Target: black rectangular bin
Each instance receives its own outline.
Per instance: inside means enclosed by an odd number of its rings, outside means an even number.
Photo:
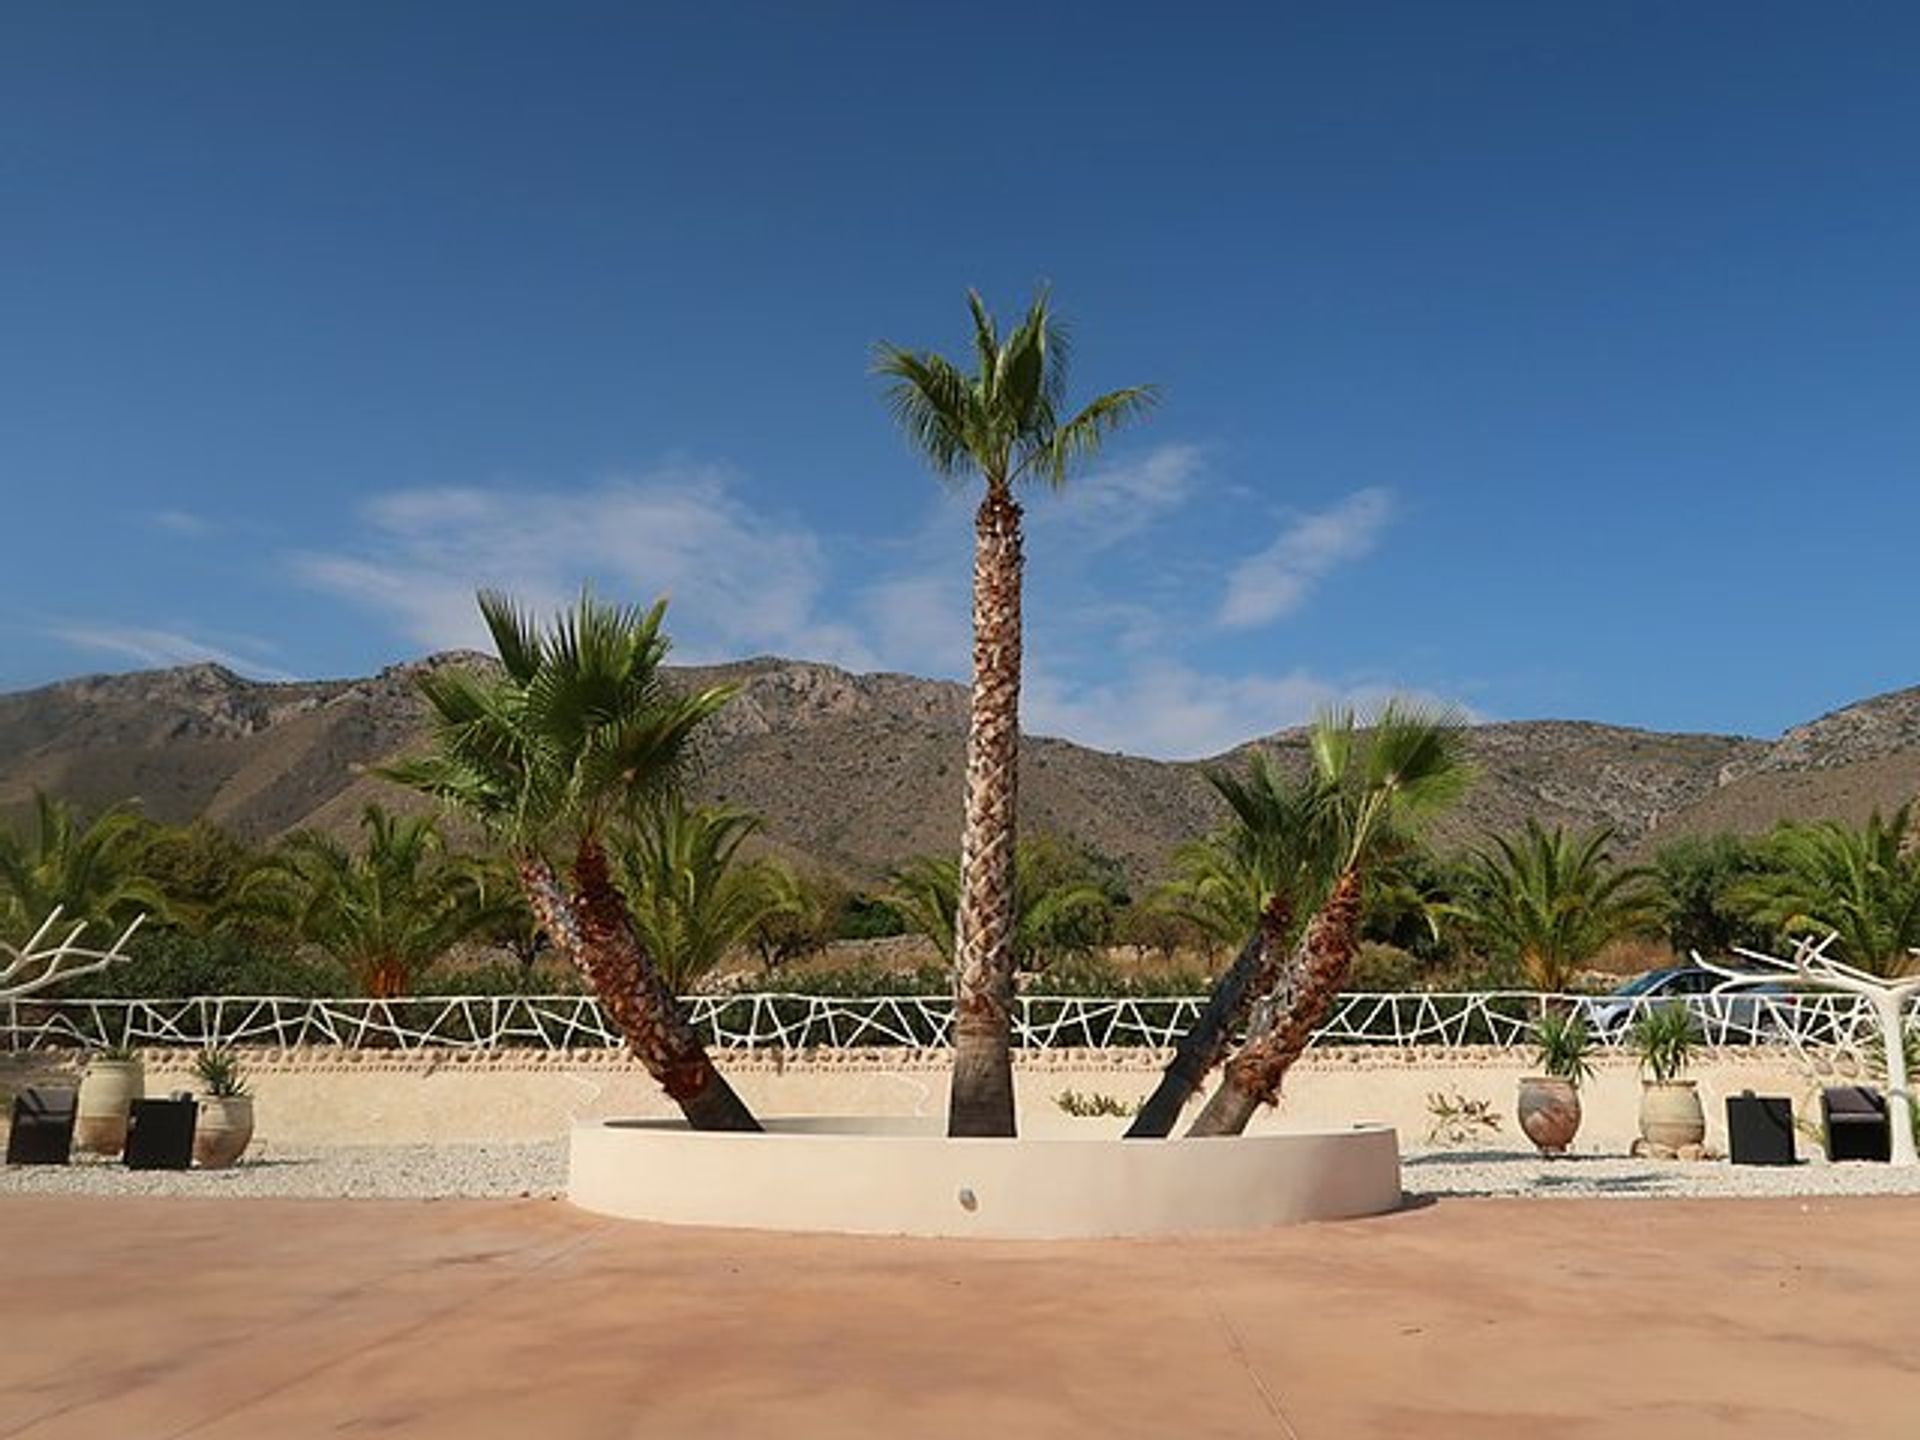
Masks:
[[[1730,1163],[1738,1165],[1794,1165],[1797,1160],[1794,1135],[1791,1100],[1786,1097],[1756,1096],[1750,1089],[1739,1096],[1727,1096],[1726,1105]]]
[[[198,1103],[191,1098],[176,1099],[141,1099],[132,1102],[124,1160],[128,1169],[163,1169],[184,1170],[191,1166]]]
[[[1887,1162],[1891,1156],[1891,1129],[1886,1098],[1880,1092],[1864,1086],[1828,1087],[1822,1093],[1823,1124],[1828,1158],[1833,1161],[1857,1160]]]

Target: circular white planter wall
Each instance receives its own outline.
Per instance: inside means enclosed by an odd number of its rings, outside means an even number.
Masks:
[[[1395,1209],[1402,1201],[1396,1132],[1381,1125],[1197,1140],[1126,1141],[1110,1138],[947,1139],[932,1119],[824,1118],[769,1119],[763,1134],[692,1132],[682,1122],[621,1120],[579,1124],[571,1134],[569,1199],[583,1209],[619,1217],[668,1223],[818,1232],[1007,1238],[1117,1237],[1239,1229],[1376,1214]]]

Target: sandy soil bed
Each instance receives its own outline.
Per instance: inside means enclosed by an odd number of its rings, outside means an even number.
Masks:
[[[860,1240],[679,1230],[593,1219],[552,1201],[351,1202],[0,1196],[0,1227],[36,1242],[8,1248],[9,1284],[0,1290],[0,1433],[44,1440],[190,1435],[200,1440],[379,1432],[426,1440],[508,1437],[858,1437],[1209,1440],[1269,1435],[1307,1440],[1482,1440],[1493,1435],[1718,1440],[1911,1440],[1920,1370],[1911,1339],[1920,1316],[1920,1200],[1559,1202],[1444,1199],[1385,1218],[1211,1239],[1061,1244]]]

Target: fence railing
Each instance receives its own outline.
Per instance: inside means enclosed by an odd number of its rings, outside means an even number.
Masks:
[[[70,1047],[336,1046],[406,1050],[587,1049],[621,1044],[594,997],[580,995],[542,996],[430,996],[398,1001],[217,996],[186,999],[87,999],[7,1002],[0,1006],[0,1049],[29,1050]],[[1667,1001],[1513,992],[1345,993],[1314,1037],[1315,1045],[1521,1048],[1541,1013],[1558,1006],[1584,1016],[1601,1046],[1619,1046],[1640,1014]],[[819,1048],[936,1047],[948,1043],[952,1004],[946,996],[831,997],[778,993],[694,996],[686,1002],[692,1020],[709,1044],[721,1049],[794,1051]],[[1878,1033],[1870,1005],[1858,997],[1838,994],[1688,996],[1708,1048],[1756,1045],[1859,1051]],[[1164,1047],[1173,1044],[1197,1015],[1203,997],[1055,997],[1025,994],[1016,1001],[1014,1041],[1021,1049]]]

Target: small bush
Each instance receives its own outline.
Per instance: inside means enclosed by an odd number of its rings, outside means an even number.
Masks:
[[[1055,1096],[1055,1103],[1065,1113],[1080,1118],[1100,1118],[1107,1117],[1128,1118],[1139,1113],[1141,1101],[1124,1101],[1116,1097],[1099,1092],[1083,1093],[1068,1088]]]
[[[1427,1136],[1428,1142],[1450,1147],[1464,1145],[1500,1132],[1502,1122],[1491,1101],[1468,1097],[1457,1091],[1452,1093],[1430,1092],[1427,1098],[1427,1110],[1432,1119]]]

